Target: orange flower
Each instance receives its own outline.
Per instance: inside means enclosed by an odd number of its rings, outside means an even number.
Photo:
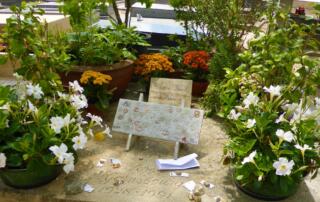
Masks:
[[[135,62],[135,74],[141,75],[142,76],[146,76],[150,74],[155,71],[174,72],[173,66],[168,57],[159,53],[154,53],[156,54],[144,54],[140,55],[138,59]]]
[[[206,71],[208,70],[208,63],[210,59],[210,55],[205,51],[190,51],[184,54],[184,56],[183,64],[184,64],[192,68],[197,69],[202,69]]]
[[[87,83],[91,82],[95,85],[98,85],[109,84],[112,79],[113,78],[109,75],[108,75],[98,72],[90,70],[86,70],[82,75],[80,81],[81,84],[89,84]]]

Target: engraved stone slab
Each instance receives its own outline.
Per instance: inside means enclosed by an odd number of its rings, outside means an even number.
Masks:
[[[150,86],[149,97],[148,101],[151,102],[155,103],[166,104],[176,106],[181,106],[181,101],[184,100],[184,106],[187,107],[191,107],[192,93],[192,80],[177,79],[157,78],[151,78],[151,82]]]
[[[183,143],[198,144],[204,114],[203,110],[184,108],[167,105],[135,101],[123,99],[120,99],[115,118],[113,125],[113,131],[148,137],[156,138]]]

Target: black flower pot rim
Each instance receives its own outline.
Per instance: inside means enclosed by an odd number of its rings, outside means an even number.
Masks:
[[[267,195],[252,191],[250,189],[243,186],[241,186],[241,185],[235,177],[233,172],[232,176],[235,186],[244,193],[256,199],[267,201],[280,201],[286,199],[290,197],[294,194],[296,190],[294,192],[287,195],[279,196],[273,196]]]
[[[37,171],[33,169],[31,170],[30,170],[26,168],[4,168],[0,169],[0,177],[4,184],[17,189],[29,189],[41,186],[47,184],[55,179],[61,174],[62,170],[62,165],[47,165],[47,169]]]

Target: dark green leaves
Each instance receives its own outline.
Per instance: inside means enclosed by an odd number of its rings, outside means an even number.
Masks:
[[[257,140],[255,139],[249,139],[237,137],[233,139],[232,139],[228,145],[226,146],[229,148],[240,156],[245,156],[247,155],[249,151],[251,151],[255,144]]]

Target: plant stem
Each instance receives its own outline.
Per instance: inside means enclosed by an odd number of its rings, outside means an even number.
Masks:
[[[125,0],[125,5],[126,9],[125,14],[125,24],[128,28],[129,24],[129,15],[131,8],[132,5],[131,4],[130,0]]]
[[[112,0],[112,4],[114,12],[115,12],[115,16],[117,20],[118,24],[122,24],[123,23],[121,18],[120,15],[118,7],[116,3],[116,0]]]

